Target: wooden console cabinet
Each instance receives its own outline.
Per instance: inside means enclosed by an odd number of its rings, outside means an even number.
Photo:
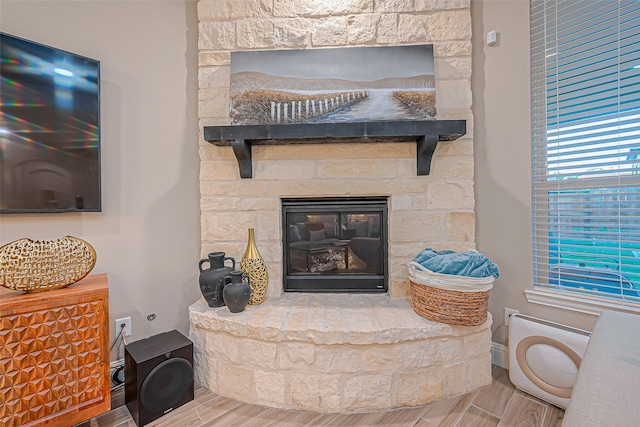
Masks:
[[[23,426],[45,426],[68,427],[110,410],[108,281],[106,273],[88,276],[67,288],[28,294],[0,288],[0,426],[12,427]]]

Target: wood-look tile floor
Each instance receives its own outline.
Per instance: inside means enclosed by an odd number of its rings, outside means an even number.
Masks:
[[[201,427],[210,426],[233,427],[289,427],[312,426],[353,427],[378,426],[395,427],[531,427],[560,427],[565,411],[516,389],[509,380],[507,370],[493,366],[493,384],[472,393],[419,407],[382,412],[344,415],[322,414],[274,409],[243,403],[219,396],[202,387],[196,389],[194,400],[149,424],[150,427]],[[75,427],[136,427],[134,422],[124,405]]]

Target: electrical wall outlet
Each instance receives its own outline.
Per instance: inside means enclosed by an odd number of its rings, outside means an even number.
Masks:
[[[505,326],[508,326],[510,317],[515,314],[518,314],[519,312],[518,310],[505,307],[504,310],[504,322]]]
[[[115,324],[115,329],[116,335],[122,333],[120,332],[121,330],[123,324],[124,326],[125,332],[125,336],[131,336],[131,317],[128,317],[124,318],[116,319]]]

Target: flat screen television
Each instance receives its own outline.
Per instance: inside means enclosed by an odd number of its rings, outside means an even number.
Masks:
[[[97,212],[101,211],[100,141],[100,61],[4,33],[0,34],[0,213]]]

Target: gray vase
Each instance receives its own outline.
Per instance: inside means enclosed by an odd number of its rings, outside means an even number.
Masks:
[[[232,271],[229,276],[230,278],[230,282],[224,286],[223,295],[224,302],[232,313],[238,313],[243,311],[249,301],[251,293],[251,288],[249,282],[249,276],[242,273],[242,271]],[[245,278],[247,282],[242,282]]]
[[[228,282],[230,273],[235,269],[235,259],[231,257],[225,257],[225,252],[213,252],[208,254],[208,259],[200,259],[199,266],[200,273],[199,278],[199,284],[201,292],[210,307],[219,307],[224,306],[223,289]],[[227,267],[223,264],[228,260],[232,261],[232,267]],[[209,269],[203,269],[203,264],[209,262]]]

